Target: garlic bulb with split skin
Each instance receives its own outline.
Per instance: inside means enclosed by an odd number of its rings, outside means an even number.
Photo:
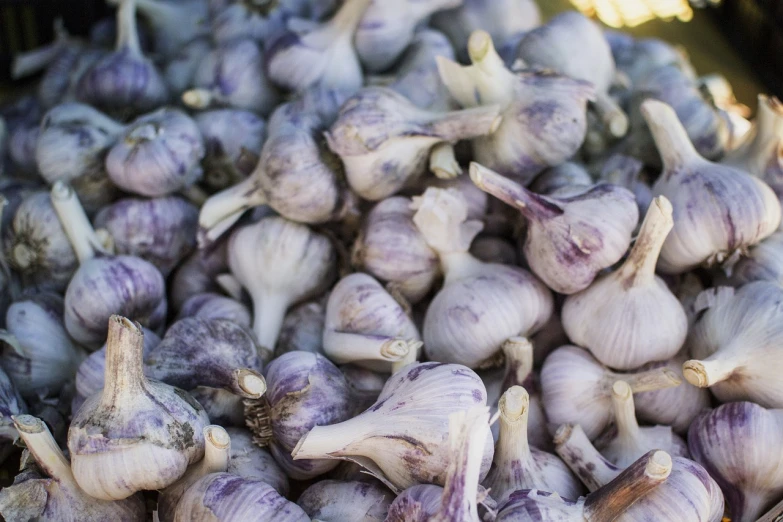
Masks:
[[[697,318],[690,331],[687,344],[692,358],[683,364],[683,373],[688,382],[699,387],[709,387],[711,392],[722,402],[749,400],[769,408],[783,408],[783,390],[779,384],[779,369],[783,363],[783,315],[783,289],[776,283],[759,281],[748,284],[737,290],[729,287],[721,287],[703,292],[697,299],[695,308],[698,312]]]
[[[350,362],[377,371],[387,372],[397,365],[406,362],[415,361],[422,344],[416,326],[400,304],[374,279],[366,274],[357,273],[346,276],[337,283],[331,292],[327,303],[323,339],[323,352],[335,363],[342,364]]]
[[[655,269],[661,250],[673,226],[672,207],[667,197],[658,196],[651,203],[635,243],[628,257],[618,269],[601,277],[587,288],[568,297],[565,301],[562,312],[563,326],[571,341],[588,349],[602,363],[612,368],[623,370],[632,370],[650,362],[669,359],[679,351],[685,341],[688,329],[688,320],[683,307],[661,278],[655,275]]]
[[[8,521],[34,520],[44,522],[77,522],[89,520],[115,520],[121,522],[142,522],[147,519],[144,501],[140,493],[121,500],[112,501],[90,497],[77,483],[68,461],[44,422],[40,419],[29,415],[16,415],[14,419],[14,426],[37,465],[40,473],[33,469],[22,470],[12,485],[5,488],[0,492],[0,514]]]
[[[441,79],[451,94],[463,108],[499,105],[502,121],[494,133],[471,140],[475,161],[527,186],[545,168],[561,164],[573,156],[582,145],[587,130],[586,111],[587,102],[595,98],[595,90],[591,83],[548,72],[534,72],[512,73],[505,65],[495,49],[490,35],[481,29],[473,32],[468,43],[471,65],[464,66],[444,58],[437,58]]]
[[[366,522],[383,522],[388,520],[387,513],[394,496],[391,492],[381,486],[365,482],[353,482],[330,480],[322,480],[306,488],[299,497],[297,503],[312,519],[322,522],[341,522],[345,521]]]
[[[342,459],[358,463],[396,493],[415,484],[427,483],[444,484],[449,463],[453,459],[448,448],[449,414],[486,404],[486,391],[479,377],[465,366],[428,362],[408,365],[390,377],[374,405],[359,415],[339,423],[326,426],[315,426],[301,438],[291,454],[295,462],[301,459]],[[488,423],[485,429],[484,450],[480,474],[482,479],[490,469],[492,452],[492,440]]]
[[[552,430],[564,423],[580,424],[591,441],[600,435],[613,419],[612,402],[612,385],[618,380],[623,380],[629,384],[634,393],[668,388],[680,385],[681,381],[674,372],[667,368],[655,368],[633,373],[616,373],[602,365],[587,351],[581,348],[565,345],[551,352],[544,362],[540,375],[543,405]]]
[[[217,319],[225,319],[245,328],[250,329],[252,324],[251,314],[249,308],[243,303],[234,299],[215,293],[206,292],[194,295],[184,302],[179,312],[178,319],[183,319],[189,317],[199,318],[208,320]]]
[[[267,217],[256,223],[239,229],[232,234],[228,248],[228,263],[232,273],[248,292],[253,302],[253,330],[259,345],[269,350],[274,350],[286,311],[293,304],[316,295],[328,287],[334,279],[336,256],[333,245],[326,236],[312,231],[306,226],[278,217]]]
[[[533,275],[521,268],[503,265],[483,263],[472,256],[468,251],[471,242],[482,227],[481,222],[467,219],[467,203],[457,190],[428,188],[421,197],[415,198],[413,206],[417,210],[413,220],[430,246],[438,253],[445,276],[444,285],[428,307],[424,321],[423,336],[427,356],[430,360],[463,364],[474,369],[489,362],[499,351],[503,343],[512,337],[534,334],[552,315],[553,303],[551,292]]]
[[[626,189],[610,184],[600,184],[563,196],[544,196],[533,193],[511,179],[505,177],[477,163],[471,163],[470,176],[476,186],[518,209],[526,219],[527,235],[524,246],[526,259],[532,271],[544,281],[548,287],[562,294],[573,294],[588,287],[600,271],[616,263],[625,253],[631,241],[631,235],[638,221],[638,210],[632,193]]]
[[[427,167],[430,151],[439,143],[452,143],[490,134],[502,123],[497,105],[445,112],[420,109],[396,91],[383,87],[369,87],[363,89],[343,104],[337,120],[325,135],[330,149],[338,155],[344,164],[347,180],[353,190],[362,198],[374,201],[393,195],[422,174]]]
[[[688,432],[688,444],[694,459],[703,465],[720,486],[725,496],[731,520],[738,522],[754,522],[783,495],[783,463],[780,433],[783,426],[783,410],[767,410],[756,404],[748,402],[732,402],[721,406],[695,420]]]
[[[188,465],[200,460],[204,453],[203,429],[209,422],[206,414],[199,404],[183,391],[165,384],[147,379],[143,373],[143,336],[140,325],[114,314],[109,320],[106,356],[106,375],[104,389],[91,396],[75,414],[68,432],[68,445],[73,473],[80,487],[91,496],[105,500],[122,500],[141,490],[160,489],[172,484],[184,474]]]

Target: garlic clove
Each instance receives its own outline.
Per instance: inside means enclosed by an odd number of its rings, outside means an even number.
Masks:
[[[311,518],[324,522],[340,522],[348,520],[359,522],[382,522],[386,520],[388,510],[394,496],[383,487],[374,484],[362,482],[347,482],[332,480],[322,480],[308,487],[299,497],[297,503]]]

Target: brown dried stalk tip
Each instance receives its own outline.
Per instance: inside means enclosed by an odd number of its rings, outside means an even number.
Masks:
[[[260,447],[267,447],[270,443],[273,437],[273,432],[271,426],[271,417],[268,402],[264,397],[257,399],[246,399],[243,401],[245,417],[245,423],[251,432],[253,443]]]

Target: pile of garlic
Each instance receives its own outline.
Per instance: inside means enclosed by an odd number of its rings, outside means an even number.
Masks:
[[[752,122],[720,76],[699,78],[679,48],[613,31],[573,11],[543,21],[534,0],[110,0],[117,17],[99,21],[85,40],[57,25],[55,42],[16,57],[14,75],[41,73],[36,90],[0,107],[0,463],[16,477],[0,491],[0,513],[5,520],[168,522],[608,522],[613,520],[670,522],[773,521],[783,507],[783,357],[783,106],[775,97],[759,96],[759,113]]]

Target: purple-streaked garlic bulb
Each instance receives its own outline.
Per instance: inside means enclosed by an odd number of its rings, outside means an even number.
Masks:
[[[180,197],[172,196],[152,199],[125,198],[105,207],[95,216],[94,223],[95,228],[106,230],[110,236],[113,249],[117,254],[137,256],[153,264],[166,276],[195,248],[198,223],[198,211],[195,206]]]
[[[498,405],[500,416],[500,430],[493,460],[493,466],[482,484],[491,491],[492,497],[501,505],[513,492],[523,489],[537,489],[554,492],[567,499],[577,499],[584,491],[581,484],[566,465],[556,456],[530,446],[528,440],[528,419],[530,399],[526,390],[520,386],[512,386],[505,391]]]
[[[41,419],[28,415],[16,415],[14,419],[14,425],[26,448],[35,460],[37,466],[24,469],[16,477],[13,485],[5,488],[0,493],[0,512],[6,520],[76,521],[97,520],[112,520],[120,522],[142,522],[147,519],[144,501],[140,493],[121,500],[97,499],[87,494],[77,483],[69,463],[46,425]]]
[[[529,188],[533,193],[546,195],[554,193],[562,189],[567,188],[584,186],[589,187],[593,185],[593,181],[589,173],[583,165],[573,162],[567,162],[560,165],[549,168],[544,171],[534,179]]]
[[[387,522],[427,522],[440,508],[443,495],[443,487],[431,484],[418,484],[410,487],[401,492],[394,500],[390,506],[388,511]]]
[[[502,122],[495,132],[472,140],[474,160],[525,185],[547,167],[559,165],[573,156],[582,145],[587,131],[586,109],[587,101],[595,99],[595,90],[591,83],[548,72],[527,72],[516,74],[507,69],[494,47],[489,33],[479,30],[472,33],[468,46],[472,66],[464,66],[444,58],[438,58],[440,76],[451,94],[462,107],[500,106]]]
[[[188,42],[197,37],[207,33],[209,26],[208,1],[204,0],[189,0],[174,2],[163,0],[136,0],[136,11],[143,16],[153,34],[155,54],[165,60],[169,59]],[[121,0],[109,0],[109,3],[121,4]]]
[[[150,197],[165,196],[187,188],[198,180],[201,176],[200,162],[205,153],[203,139],[195,122],[181,110],[164,108],[138,118],[127,127],[123,135],[111,149],[106,158],[106,167],[109,177],[115,185],[127,192]]]
[[[253,303],[253,329],[259,345],[269,350],[274,350],[286,312],[291,305],[317,295],[327,288],[334,281],[336,257],[333,245],[327,237],[311,230],[306,226],[278,217],[267,217],[256,223],[239,229],[232,234],[228,248],[228,263],[232,273],[249,294]]]
[[[195,38],[178,49],[168,61],[162,71],[164,79],[170,91],[175,95],[180,94],[191,86],[199,65],[212,49],[211,43],[209,38],[205,36]]]
[[[417,211],[413,219],[427,242],[438,254],[445,277],[444,285],[428,307],[424,321],[423,336],[427,357],[431,360],[456,363],[476,368],[491,361],[509,337],[533,335],[552,315],[553,303],[551,292],[534,276],[522,268],[481,262],[468,252],[470,244],[482,227],[482,222],[467,219],[467,205],[464,198],[456,190],[428,188],[424,195],[413,200]]]
[[[154,0],[118,0],[117,19],[117,39],[115,51],[94,63],[81,77],[76,87],[77,99],[107,111],[128,114],[136,114],[154,109],[167,101],[169,94],[164,80],[159,71],[150,59],[144,56],[139,40],[136,24],[137,2]]]
[[[200,460],[204,453],[203,428],[210,422],[202,407],[183,391],[157,381],[148,380],[143,373],[143,336],[140,325],[114,314],[109,320],[106,360],[105,387],[90,397],[74,415],[67,435],[73,473],[80,487],[91,496],[106,500],[124,499],[141,490],[160,489],[172,484],[184,474],[188,465]]]
[[[272,486],[281,496],[287,496],[289,491],[289,480],[285,473],[275,461],[269,452],[253,443],[253,435],[245,428],[229,427],[225,429],[231,437],[231,453],[227,469],[229,473],[251,479],[259,479]]]
[[[655,368],[633,373],[616,373],[603,366],[586,350],[573,346],[563,346],[551,352],[544,362],[540,375],[543,405],[552,430],[564,423],[580,424],[591,441],[600,435],[613,419],[612,400],[612,386],[618,379],[628,383],[634,393],[662,389],[680,385],[681,381],[676,374],[667,368]]]
[[[724,404],[695,420],[688,432],[688,444],[694,459],[703,465],[720,486],[726,499],[731,520],[738,522],[751,522],[761,520],[760,516],[783,496],[783,451],[780,434],[783,427],[783,410],[769,410],[748,401]]]
[[[634,511],[617,520],[675,522],[685,520],[697,522],[721,522],[724,510],[724,497],[716,482],[701,465],[684,457],[670,456],[671,472],[667,480],[639,499],[632,508]],[[561,458],[582,481],[591,492],[596,492],[638,464],[638,460],[625,470],[607,461],[591,443],[579,425],[563,425],[557,431],[555,438],[556,449]],[[610,518],[598,518],[597,520],[613,520]],[[657,451],[653,449],[648,455]]]
[[[768,237],[750,248],[745,256],[741,258],[733,268],[727,282],[734,286],[738,286],[755,281],[766,281],[783,283],[783,231],[777,231]]]
[[[477,163],[471,163],[470,176],[476,186],[518,209],[526,219],[527,235],[524,246],[525,257],[532,271],[544,281],[548,287],[561,294],[573,294],[588,287],[600,271],[616,263],[626,252],[631,241],[631,235],[638,221],[638,209],[633,194],[624,188],[608,184],[601,184],[577,190],[574,194],[546,196],[535,194],[516,182],[497,173]]]
[[[350,481],[322,480],[308,487],[299,497],[297,503],[312,519],[324,522],[341,522],[345,521],[366,522],[383,522],[387,520],[387,513],[394,496],[390,491],[383,487],[373,483]]]
[[[284,319],[274,352],[275,357],[291,351],[302,351],[323,354],[323,333],[325,321],[326,307],[325,298],[302,303],[289,309]]]
[[[329,146],[342,160],[348,182],[353,190],[364,199],[376,201],[394,194],[423,174],[427,167],[430,151],[438,144],[455,142],[491,134],[502,124],[497,105],[445,112],[420,109],[396,91],[382,87],[369,87],[360,91],[343,105],[338,118],[326,134]]]
[[[440,32],[427,28],[419,30],[414,34],[410,44],[400,59],[400,63],[396,68],[395,80],[387,86],[408,98],[414,104],[422,109],[441,110],[447,110],[451,104],[450,95],[440,80],[437,65],[436,56],[443,56],[450,59],[454,59],[454,51],[448,39]]]
[[[781,206],[774,192],[763,182],[741,170],[707,161],[695,149],[673,109],[664,103],[654,100],[646,100],[641,107],[664,162],[663,172],[653,187],[653,194],[666,196],[673,205],[674,227],[664,243],[658,265],[660,271],[668,273],[681,273],[700,266],[724,265],[730,267],[744,250],[769,236],[777,229],[781,219]]]
[[[376,403],[364,412],[345,421],[327,426],[315,426],[301,438],[292,453],[295,463],[302,459],[341,459],[358,463],[396,493],[415,484],[425,483],[444,484],[450,463],[454,460],[448,439],[450,414],[486,405],[486,392],[479,376],[465,366],[430,362],[409,364],[390,377]],[[481,428],[485,431],[483,446],[480,479],[484,478],[490,467],[492,454],[492,439],[488,423]]]
[[[673,45],[656,38],[636,39],[625,33],[604,31],[611,48],[618,70],[628,78],[632,87],[644,82],[645,78],[655,71],[671,65],[676,66],[686,74],[691,75],[691,66],[687,62],[687,58],[683,52]]]
[[[252,337],[244,328],[229,320],[223,319],[210,320],[191,317],[177,321],[169,327],[162,341],[145,356],[145,364],[149,377],[186,390],[190,390],[200,386],[226,389],[239,397],[256,400],[267,390],[261,371],[262,364]]]
[[[189,317],[199,318],[207,320],[218,319],[224,319],[229,320],[238,325],[245,328],[250,329],[252,324],[252,318],[249,308],[241,302],[226,296],[215,293],[205,292],[206,293],[195,294],[185,301],[180,309],[178,318],[181,319]]]
[[[185,522],[215,520],[234,520],[246,522],[267,522],[273,520],[277,522],[310,522],[310,519],[301,508],[278,494],[273,487],[260,480],[241,477],[228,473],[213,473],[203,477],[191,486],[180,499],[175,512],[174,522]]]
[[[346,0],[332,18],[322,23],[306,23],[296,19],[289,20],[286,25],[286,30],[280,32],[268,42],[266,71],[271,81],[282,88],[302,93],[312,88],[338,89],[352,92],[358,90],[363,84],[362,70],[354,45],[354,36],[358,25],[371,0]]]
[[[407,363],[416,361],[422,344],[416,326],[403,307],[371,276],[356,272],[341,279],[332,290],[327,303],[323,336],[323,351],[336,364],[353,363],[379,372],[389,372]]]
[[[435,12],[459,6],[463,0],[407,0],[391,3],[380,0],[373,0],[363,13],[354,37],[354,45],[362,63],[369,72],[380,72],[388,70],[397,60],[412,41],[416,28]]]
[[[227,242],[223,241],[206,249],[197,250],[182,262],[172,275],[169,296],[172,306],[175,310],[179,310],[190,297],[205,292],[222,292],[221,288],[217,283],[215,279],[219,274],[224,273],[228,270],[227,257]]]
[[[408,301],[415,304],[423,298],[431,289],[439,273],[438,255],[427,243],[425,239],[412,220],[415,211],[410,208],[411,199],[395,196],[380,201],[366,214],[358,237],[353,245],[352,262],[355,267],[369,273],[403,295]]]
[[[185,105],[194,109],[204,109],[215,106],[228,107],[266,114],[270,113],[278,102],[278,94],[268,80],[264,70],[265,62],[263,53],[255,41],[247,39],[240,39],[221,43],[202,59],[193,77],[193,88],[182,93],[182,99]]]
[[[783,289],[777,283],[759,281],[748,284],[737,290],[729,287],[721,287],[703,292],[697,299],[695,306],[697,312],[696,321],[691,327],[687,343],[691,359],[683,363],[683,373],[688,382],[699,387],[709,387],[711,392],[722,402],[749,400],[768,408],[783,408],[783,390],[779,384],[779,369],[783,362]]]
[[[339,462],[332,460],[291,460],[291,453],[301,439],[315,426],[325,427],[349,419],[352,413],[352,399],[347,383],[337,367],[321,355],[297,351],[284,354],[272,361],[265,371],[267,388],[265,395],[259,399],[246,402],[246,421],[254,436],[254,441],[261,446],[268,446],[274,458],[290,477],[299,480],[313,478],[335,468]]]
[[[642,162],[633,157],[620,154],[612,154],[601,167],[600,178],[605,181],[625,188],[633,192],[638,206],[640,215],[646,214],[653,198],[651,188],[645,180],[641,179],[642,171],[644,166]]]

